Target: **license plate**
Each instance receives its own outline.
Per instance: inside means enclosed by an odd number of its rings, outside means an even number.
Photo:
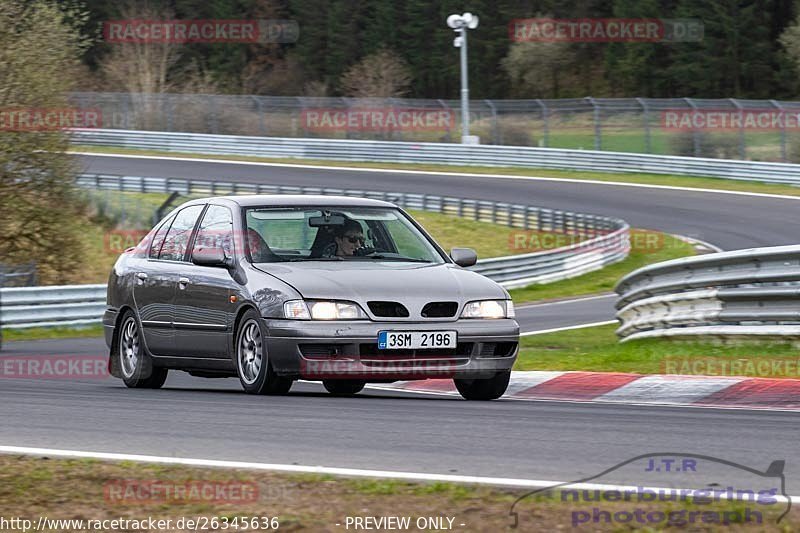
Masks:
[[[445,348],[455,348],[457,345],[457,331],[408,332],[410,331],[380,331],[378,335],[378,348],[383,350],[400,349],[422,349]]]

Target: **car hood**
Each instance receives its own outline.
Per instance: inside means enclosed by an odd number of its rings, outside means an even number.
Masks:
[[[429,264],[382,262],[344,262],[331,262],[262,263],[255,265],[258,269],[276,277],[292,286],[306,299],[332,299],[354,301],[360,304],[371,315],[366,303],[370,301],[390,301],[402,303],[409,310],[410,318],[419,317],[423,306],[428,302],[453,301],[463,304],[468,301],[484,299],[506,299],[509,295],[500,285],[481,275],[452,264]]]

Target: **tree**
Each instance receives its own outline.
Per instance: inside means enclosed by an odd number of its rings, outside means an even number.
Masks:
[[[404,60],[390,50],[383,49],[364,58],[346,71],[340,81],[343,92],[349,96],[358,97],[379,97],[384,98],[404,96],[408,91],[412,80],[409,68]]]
[[[69,137],[63,130],[29,131],[8,127],[0,131],[0,257],[3,263],[11,265],[36,261],[41,283],[64,282],[69,273],[80,268],[86,250],[81,225],[85,218],[84,205],[76,195],[74,185],[76,171],[73,158],[67,154]],[[71,90],[80,71],[80,57],[89,44],[76,28],[85,21],[85,13],[60,7],[45,0],[1,0],[0,5],[0,111],[6,113],[11,109],[43,110],[69,107],[65,94]]]
[[[508,54],[501,62],[502,67],[507,73],[511,80],[512,88],[516,95],[527,98],[560,98],[561,88],[560,83],[562,75],[572,60],[573,54],[569,43],[561,42],[521,42],[513,44]]]
[[[796,68],[800,71],[800,18],[797,18],[791,26],[787,27],[778,39]]]

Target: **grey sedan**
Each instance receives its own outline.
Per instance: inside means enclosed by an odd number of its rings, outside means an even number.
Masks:
[[[476,253],[468,248],[453,248],[449,255],[405,212],[387,201],[325,196],[235,196],[193,200],[178,207],[153,228],[138,246],[122,254],[111,271],[108,286],[108,307],[104,317],[105,337],[110,350],[109,370],[129,387],[156,388],[163,386],[169,370],[181,370],[200,377],[238,377],[245,392],[257,394],[286,394],[296,379],[320,381],[332,395],[353,395],[367,384],[435,378],[452,379],[464,399],[491,400],[504,394],[518,350],[519,329],[508,292],[491,280],[464,268],[476,263]]]

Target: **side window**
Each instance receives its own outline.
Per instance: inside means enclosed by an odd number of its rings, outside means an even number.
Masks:
[[[152,242],[150,247],[148,256],[153,259],[157,259],[162,247],[166,235],[174,219],[174,215],[163,222],[156,232],[153,235]]]
[[[196,205],[185,208],[178,213],[165,237],[164,242],[159,255],[159,259],[168,260],[180,261],[184,258],[192,231],[198,218],[204,207],[203,205]]]
[[[234,252],[233,237],[233,222],[232,215],[229,209],[222,206],[210,205],[207,210],[201,222],[194,245],[194,250],[199,247],[214,248],[222,248],[227,256],[232,257]]]

